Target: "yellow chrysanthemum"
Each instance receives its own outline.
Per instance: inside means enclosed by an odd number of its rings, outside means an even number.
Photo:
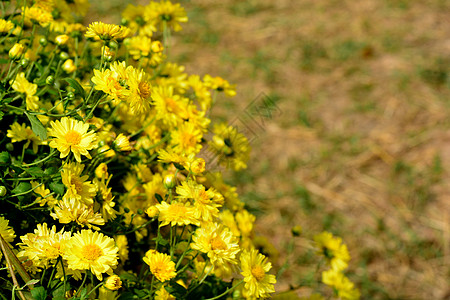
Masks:
[[[98,232],[94,232],[90,230],[82,230],[82,231],[73,235],[67,243],[64,257],[67,261],[69,269],[78,270],[89,270],[100,280],[102,280],[102,274],[106,273],[112,275],[114,269],[118,263],[118,253],[119,249],[115,244],[115,240]]]
[[[6,33],[13,29],[14,27],[14,23],[11,22],[11,21],[3,19],[0,19],[0,33]]]
[[[194,210],[194,214],[195,218],[204,222],[213,222],[217,218],[219,213],[219,209],[223,203],[223,196],[216,192],[214,188],[206,189],[203,185],[199,184],[192,180],[187,181],[182,181],[181,186],[177,186],[176,191],[179,196],[177,198],[188,199],[193,202]]]
[[[5,241],[8,242],[12,242],[16,236],[14,231],[12,227],[10,226],[9,225],[9,220],[5,219],[4,217],[0,216],[0,234]]]
[[[247,210],[243,209],[236,213],[235,218],[240,231],[243,237],[250,237],[253,231],[253,225],[256,219],[256,217],[248,212]]]
[[[209,144],[210,148],[218,158],[219,163],[235,170],[245,169],[247,167],[246,162],[248,161],[250,152],[250,146],[246,137],[240,133],[232,126],[228,126],[223,123],[214,125],[213,132],[215,134]]]
[[[40,105],[38,96],[35,95],[37,91],[37,85],[29,82],[25,77],[25,73],[23,72],[22,72],[18,74],[17,75],[15,79],[10,81],[10,83],[13,89],[18,92],[27,94],[26,95],[26,106],[28,110],[38,111]]]
[[[81,154],[91,159],[91,157],[88,151],[94,148],[95,145],[96,135],[94,131],[89,131],[89,124],[84,123],[68,117],[63,117],[61,120],[51,121],[50,124],[52,128],[49,131],[49,136],[55,137],[49,143],[49,147],[56,148],[61,152],[60,157],[61,158],[67,157],[71,151],[74,155],[77,162],[81,162]]]
[[[32,146],[34,154],[35,153],[37,153],[39,144],[40,145],[42,145],[42,142],[40,138],[33,132],[31,128],[24,123],[20,125],[19,123],[15,122],[14,122],[7,131],[7,136],[12,139],[11,140],[12,143],[19,142],[26,140],[27,141],[24,146],[26,148],[28,147],[31,142],[32,142]]]
[[[176,298],[169,293],[165,288],[163,285],[158,291],[156,291],[154,300],[176,300]]]
[[[359,289],[355,288],[354,283],[349,280],[342,272],[336,269],[332,269],[322,272],[322,282],[331,287],[335,290],[339,299],[348,300],[356,300],[360,298],[360,294]]]
[[[20,237],[23,242],[18,244],[22,250],[18,254],[19,257],[27,257],[28,259],[33,261],[33,265],[39,268],[43,268],[48,267],[48,264],[55,265],[58,257],[64,253],[65,246],[71,235],[70,232],[64,232],[64,230],[57,232],[55,226],[49,229],[46,222],[42,224],[37,224],[37,229],[34,230],[34,233],[28,233]]]
[[[50,214],[56,221],[57,218],[59,222],[63,224],[67,224],[71,222],[75,222],[83,227],[86,226],[93,229],[97,230],[101,229],[97,226],[105,225],[105,221],[100,213],[95,213],[92,206],[88,206],[79,201],[75,199],[67,199],[59,201],[58,205],[54,207],[54,212]]]
[[[74,199],[82,202],[87,205],[93,205],[93,199],[96,194],[96,186],[90,181],[86,180],[90,177],[87,175],[82,175],[85,165],[75,162],[71,163],[64,164],[62,170],[61,174],[62,182],[67,188],[67,190],[63,197],[64,200],[69,199]]]
[[[171,279],[175,277],[176,275],[175,263],[171,259],[169,255],[152,250],[148,251],[143,259],[146,264],[148,264],[152,273],[159,281],[164,282]]]
[[[230,230],[222,225],[217,223],[213,223],[207,226],[199,228],[195,231],[191,245],[191,248],[207,254],[210,260],[213,265],[225,265],[226,263],[237,264],[236,255],[240,250],[236,237],[234,237]]]
[[[28,23],[35,22],[33,23],[38,23],[43,27],[45,27],[49,25],[53,20],[53,18],[50,10],[46,9],[45,10],[42,6],[36,5],[31,6],[33,7],[26,7],[22,8],[22,13],[25,17],[25,21]]]
[[[109,95],[113,99],[117,100],[126,98],[129,94],[128,88],[123,84],[121,84],[121,78],[118,78],[114,72],[109,69],[105,69],[101,70],[94,69],[94,75],[91,79],[94,84],[94,88],[97,90],[100,90]]]
[[[190,122],[184,122],[175,130],[171,134],[171,140],[170,144],[174,146],[173,149],[175,152],[187,154],[188,155],[192,153],[196,154],[200,151],[202,147],[201,142],[203,135],[202,131],[194,124]]]
[[[106,24],[102,22],[94,22],[89,25],[85,34],[85,37],[89,38],[93,38],[97,40],[103,40],[107,41],[112,40],[124,38],[128,36],[131,32],[129,28],[113,24]]]
[[[175,126],[182,123],[183,121],[187,119],[187,113],[188,101],[187,99],[175,94],[174,93],[173,87],[159,86],[153,88],[151,95],[152,99],[152,103],[155,107],[157,113],[156,116],[157,119],[162,121],[166,125],[171,126]]]
[[[151,98],[152,87],[150,83],[149,77],[144,71],[130,68],[129,67],[127,71],[128,77],[127,83],[130,89],[130,93],[126,100],[131,110],[132,114],[136,115],[145,114],[150,110]]]
[[[41,196],[37,197],[35,201],[41,205],[39,206],[44,206],[46,203],[49,207],[53,207],[57,204],[58,200],[53,197],[53,193],[51,193],[49,189],[46,189],[44,184],[39,185],[39,183],[37,182],[31,181],[32,189],[33,187],[33,192]]]
[[[213,89],[220,92],[224,92],[226,96],[232,97],[236,95],[236,89],[235,85],[231,85],[228,81],[220,77],[213,77],[208,74],[204,76],[203,80],[206,87]]]
[[[169,205],[165,200],[161,203],[156,205],[156,207],[159,211],[159,215],[158,218],[161,223],[160,226],[164,226],[168,224],[172,226],[182,226],[191,224],[198,225],[199,221],[195,218],[194,213],[193,207],[185,204],[173,201]]]
[[[245,284],[244,288],[248,296],[252,297],[261,298],[265,298],[269,297],[271,293],[275,292],[274,285],[276,282],[275,276],[267,273],[271,268],[271,264],[264,255],[260,254],[257,250],[254,249],[249,251],[245,250],[241,253],[240,258],[242,272],[241,273],[244,277]]]
[[[114,291],[120,289],[122,286],[122,282],[119,276],[115,275],[112,275],[107,278],[104,286],[108,289]]]
[[[169,27],[172,27],[174,31],[180,31],[182,28],[179,23],[184,23],[188,21],[188,18],[184,9],[179,3],[173,4],[169,1],[163,1],[159,2],[152,2],[145,8],[145,12],[144,16],[145,20],[155,26],[159,26],[161,31],[164,29],[164,24]]]
[[[348,261],[350,260],[350,256],[346,245],[342,243],[342,239],[339,237],[334,237],[331,233],[327,232],[323,232],[314,236],[314,240],[318,249],[319,254],[323,255],[332,268],[338,271],[344,270],[348,265]]]

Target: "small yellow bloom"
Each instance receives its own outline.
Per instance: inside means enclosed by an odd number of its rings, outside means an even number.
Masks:
[[[146,264],[148,264],[152,273],[159,281],[164,282],[171,279],[175,277],[176,275],[175,262],[171,261],[170,256],[166,254],[153,251],[148,251],[143,259]]]
[[[56,43],[59,45],[65,45],[69,39],[69,36],[67,35],[58,35],[55,39]]]
[[[5,219],[4,217],[0,216],[0,234],[6,242],[12,242],[16,236],[14,231],[12,227],[10,226],[9,225],[9,220]]]
[[[244,277],[245,284],[244,288],[247,295],[251,297],[261,298],[265,298],[269,297],[271,293],[275,292],[274,285],[276,282],[275,276],[267,273],[272,267],[270,262],[268,262],[266,257],[258,252],[258,251],[254,249],[249,251],[245,250],[241,253],[240,259],[242,272],[241,273]]]
[[[104,286],[110,290],[114,290],[113,291],[120,289],[122,286],[122,281],[121,281],[119,276],[115,275],[112,275],[107,278]]]
[[[128,27],[111,24],[106,24],[102,22],[92,22],[88,27],[87,31],[85,35],[88,38],[93,38],[97,40],[103,40],[107,41],[112,40],[124,38],[128,36],[131,32]]]
[[[114,142],[115,145],[117,150],[125,152],[126,151],[131,151],[132,149],[128,137],[127,138],[124,134],[120,133],[117,137]]]
[[[51,128],[48,135],[54,137],[49,144],[50,147],[58,149],[61,153],[60,158],[67,157],[71,151],[74,155],[77,162],[81,162],[81,154],[91,159],[91,157],[88,151],[94,148],[95,145],[96,135],[94,131],[89,131],[89,125],[71,118],[63,117],[60,121],[58,120],[50,122]]]
[[[105,163],[100,163],[96,169],[95,168],[95,173],[96,177],[100,179],[104,178],[108,178],[109,177],[107,164]]]
[[[67,72],[67,73],[71,73],[75,71],[78,68],[75,65],[73,60],[71,59],[67,59],[62,66],[63,70]]]
[[[19,43],[17,43],[10,49],[9,53],[9,57],[12,59],[17,60],[15,59],[20,59],[21,55],[23,54],[25,49],[23,45]]]
[[[0,19],[0,33],[6,33],[13,29],[14,27],[14,23],[11,22],[11,21],[3,19]]]

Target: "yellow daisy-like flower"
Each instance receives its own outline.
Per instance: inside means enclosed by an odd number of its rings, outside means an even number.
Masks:
[[[348,300],[356,300],[360,298],[360,293],[358,289],[354,287],[354,283],[349,280],[341,271],[335,269],[332,269],[322,272],[322,282],[331,287],[336,291],[339,299]]]
[[[16,236],[14,231],[12,227],[10,226],[9,225],[9,220],[5,219],[4,217],[0,216],[0,234],[5,241],[8,242],[12,242]]]
[[[94,87],[96,90],[100,90],[107,94],[116,100],[123,99],[129,95],[129,91],[127,87],[123,84],[121,84],[121,78],[117,78],[117,76],[114,72],[109,69],[105,69],[101,70],[94,69],[94,76],[90,79],[94,83]]]
[[[37,91],[37,85],[29,82],[25,77],[25,74],[26,73],[22,72],[17,75],[15,79],[10,81],[10,83],[13,89],[18,92],[27,94],[26,95],[26,106],[28,110],[38,111],[40,105],[38,96],[35,95]]]
[[[39,23],[42,27],[46,27],[47,26],[53,21],[53,17],[50,11],[38,5],[34,5],[31,7],[26,7],[22,8],[22,13],[25,17],[25,21],[28,23],[32,22],[37,23]]]
[[[237,131],[234,127],[222,123],[214,125],[213,131],[214,135],[212,139],[209,143],[211,150],[217,155],[219,163],[235,170],[236,171],[247,168],[246,162],[248,161],[250,153],[250,146],[246,137]]]
[[[95,230],[101,229],[97,226],[105,225],[105,221],[100,213],[95,213],[93,207],[94,206],[88,206],[79,201],[75,199],[67,199],[59,201],[58,205],[54,207],[54,212],[50,214],[56,221],[57,218],[59,222],[63,224],[67,224],[71,222],[75,222],[83,227],[86,226]]]
[[[169,255],[150,250],[148,251],[143,259],[146,264],[148,264],[152,273],[159,281],[164,282],[171,279],[175,277],[176,275],[175,263],[171,260]]]
[[[120,151],[131,151],[132,149],[131,145],[128,137],[121,133],[116,137],[116,138],[114,142],[115,147]]]
[[[113,275],[113,269],[118,265],[118,253],[119,249],[116,245],[114,239],[104,235],[99,232],[94,232],[91,230],[82,230],[82,231],[73,235],[67,243],[64,257],[67,261],[69,269],[78,270],[89,270],[100,280],[102,280],[102,274],[106,273],[110,275]]]
[[[147,113],[150,109],[151,99],[151,95],[152,87],[150,83],[149,77],[144,71],[135,69],[127,68],[128,79],[127,83],[130,88],[130,95],[126,98],[126,102],[128,103],[130,108],[133,115],[139,115]]]
[[[170,144],[174,146],[173,150],[179,153],[183,153],[188,155],[191,153],[198,153],[202,147],[201,142],[203,135],[202,131],[194,124],[190,122],[183,122],[177,129],[171,133],[171,140]]]
[[[112,275],[107,278],[104,286],[108,289],[111,290],[117,290],[121,288],[122,286],[122,282],[119,276],[116,275]]]
[[[236,87],[235,85],[231,85],[228,81],[220,77],[213,77],[207,74],[208,75],[205,75],[203,79],[205,86],[220,92],[224,92],[226,96],[232,97],[236,95]]]
[[[48,267],[49,264],[54,265],[58,257],[64,253],[65,246],[71,235],[70,232],[64,232],[64,230],[57,232],[55,226],[48,228],[47,222],[42,224],[37,224],[37,229],[34,230],[34,233],[28,233],[20,237],[23,242],[18,244],[22,250],[18,254],[19,257],[26,257],[33,261],[33,265],[39,268]]]
[[[85,34],[85,37],[89,38],[93,38],[97,40],[103,40],[107,41],[112,40],[124,38],[128,36],[131,32],[129,28],[113,24],[106,24],[102,22],[94,22],[89,25]]]
[[[165,200],[161,203],[156,205],[156,207],[159,211],[159,215],[158,218],[161,223],[160,226],[164,226],[168,224],[172,226],[182,226],[191,224],[198,225],[199,221],[195,218],[194,213],[193,207],[185,204],[173,201],[169,205]]]
[[[339,237],[334,237],[331,233],[327,232],[323,232],[314,236],[314,240],[318,249],[318,254],[323,255],[332,268],[338,271],[344,270],[348,265],[348,261],[350,260],[350,256],[346,245],[342,243],[342,239]]]
[[[175,126],[182,123],[183,121],[187,119],[187,115],[188,99],[187,99],[175,94],[172,86],[158,86],[153,89],[151,95],[152,99],[152,103],[155,107],[157,113],[156,116],[157,119],[162,121],[166,125],[171,126]]]
[[[35,201],[41,205],[39,206],[44,206],[46,203],[49,207],[53,207],[57,204],[58,200],[54,198],[52,194],[49,189],[46,189],[44,184],[39,185],[38,187],[39,183],[37,182],[31,181],[32,189],[33,187],[33,192],[39,195],[41,197],[37,197]]]
[[[184,23],[188,21],[188,18],[184,9],[179,3],[173,4],[169,1],[163,1],[159,2],[151,2],[147,7],[146,5],[144,16],[145,20],[155,26],[159,26],[161,31],[164,29],[164,22],[168,27],[172,27],[174,31],[180,31],[182,28],[179,23]]]
[[[67,157],[71,151],[74,155],[77,162],[81,162],[81,154],[91,159],[91,157],[88,151],[94,148],[95,145],[96,135],[94,131],[89,131],[89,124],[83,123],[82,121],[78,121],[72,118],[64,117],[61,120],[51,121],[50,124],[52,128],[49,131],[49,136],[55,137],[50,141],[49,146],[56,149],[61,152],[60,157],[61,158]]]
[[[218,223],[213,223],[207,226],[199,228],[195,231],[191,245],[191,248],[207,254],[210,260],[213,265],[226,265],[226,263],[237,264],[236,255],[240,250],[237,240],[228,228]]]
[[[42,142],[38,136],[34,133],[30,127],[25,125],[25,123],[20,125],[19,123],[15,122],[11,125],[10,126],[10,130],[7,130],[7,136],[12,139],[11,140],[12,143],[19,142],[26,140],[28,141],[24,145],[26,149],[32,141],[33,153],[37,153],[39,144],[40,145],[42,145]]]
[[[0,19],[0,33],[6,33],[10,31],[10,30],[14,28],[14,23],[11,22],[11,21],[3,19]]]
[[[247,295],[251,297],[262,298],[266,298],[270,296],[269,294],[275,292],[274,285],[276,282],[275,276],[267,273],[271,268],[271,264],[264,255],[260,254],[257,250],[254,249],[249,251],[245,250],[241,253],[240,259],[242,272],[241,273],[244,277],[245,284],[244,288]]]
[[[248,212],[247,210],[243,209],[236,213],[235,218],[239,229],[243,237],[250,237],[253,231],[253,225],[256,219],[256,217]]]
[[[176,298],[169,293],[165,288],[163,285],[158,291],[156,291],[154,300],[176,300]]]
[[[182,181],[181,186],[177,186],[176,191],[179,196],[177,197],[184,199],[189,199],[193,201],[194,209],[194,214],[195,218],[204,222],[212,222],[218,217],[219,213],[219,209],[223,204],[223,196],[216,192],[214,188],[206,189],[203,185],[199,184],[192,180],[188,181]]]
[[[69,199],[75,199],[82,202],[87,205],[93,205],[93,199],[96,194],[96,186],[89,181],[86,180],[90,177],[87,175],[81,175],[84,169],[84,165],[76,162],[65,164],[64,163],[61,174],[63,184],[67,187],[67,191],[63,197],[64,200]]]

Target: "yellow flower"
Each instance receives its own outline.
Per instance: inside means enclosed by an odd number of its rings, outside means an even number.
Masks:
[[[49,189],[46,189],[44,183],[39,186],[38,185],[39,183],[32,181],[31,180],[32,189],[33,187],[33,192],[41,196],[41,197],[36,198],[36,202],[40,204],[40,206],[44,206],[46,203],[49,207],[53,207],[57,204],[58,200],[54,198],[52,194]]]
[[[148,75],[144,71],[130,68],[127,68],[128,81],[127,82],[130,88],[130,93],[126,100],[131,110],[132,114],[136,115],[145,114],[150,110],[151,96],[152,87]]]
[[[171,126],[175,126],[182,123],[187,118],[187,114],[188,100],[178,95],[175,95],[174,92],[173,87],[169,86],[158,86],[153,89],[151,95],[152,99],[152,103],[155,107],[156,111],[156,118],[161,121],[166,125]]]
[[[127,259],[128,260],[129,251],[128,248],[128,241],[125,235],[120,235],[115,237],[116,244],[119,249],[118,256],[119,254],[119,258],[123,264]]]
[[[10,226],[9,225],[9,220],[5,219],[4,217],[0,216],[0,234],[6,242],[12,242],[16,236],[14,231],[12,227]]]
[[[100,213],[95,213],[92,206],[88,206],[79,201],[72,199],[67,199],[59,201],[58,205],[54,207],[54,212],[49,214],[56,220],[57,218],[59,222],[63,224],[67,224],[71,222],[75,222],[83,227],[86,226],[93,229],[97,230],[101,229],[97,226],[105,225],[105,221]]]
[[[63,117],[61,120],[51,121],[50,124],[52,128],[49,131],[49,135],[54,137],[49,144],[50,147],[55,148],[61,152],[60,157],[61,159],[69,155],[70,151],[74,154],[75,158],[78,162],[81,162],[81,154],[91,159],[91,157],[88,151],[94,148],[95,145],[96,135],[94,131],[89,131],[89,125],[71,118]]]
[[[110,96],[114,99],[118,100],[119,99],[123,99],[129,95],[129,91],[125,85],[121,84],[121,81],[114,72],[109,69],[105,69],[101,70],[94,69],[94,75],[91,79],[94,84],[94,88],[97,90],[101,90]]]
[[[67,59],[62,66],[63,70],[67,72],[67,73],[71,73],[75,71],[78,68],[75,65],[73,60],[71,59]]]
[[[38,96],[35,95],[37,91],[37,85],[35,84],[30,83],[25,77],[25,73],[22,72],[17,75],[15,79],[10,81],[10,83],[13,89],[18,92],[27,94],[26,95],[26,106],[28,110],[32,110],[36,111],[38,110],[40,105]]]
[[[0,33],[6,33],[13,29],[14,27],[14,23],[11,22],[11,21],[3,19],[0,19]]]
[[[164,24],[169,27],[172,27],[174,31],[180,31],[182,28],[179,23],[184,23],[188,21],[185,10],[181,7],[179,3],[173,4],[169,1],[163,1],[159,2],[150,2],[150,4],[146,6],[144,16],[145,20],[155,26],[159,26],[162,32],[164,28]]]
[[[214,188],[206,189],[203,185],[199,184],[192,180],[187,181],[182,181],[181,186],[177,186],[176,191],[178,195],[178,198],[186,199],[190,199],[193,201],[194,209],[194,217],[199,220],[203,222],[212,222],[218,217],[219,213],[219,209],[223,203],[223,196],[216,192]]]
[[[156,205],[156,207],[159,211],[158,219],[161,223],[160,226],[164,226],[168,224],[172,226],[176,226],[176,225],[180,226],[192,224],[196,225],[200,224],[196,218],[195,219],[193,207],[185,204],[173,201],[169,205],[165,200],[161,203]]]
[[[127,138],[124,134],[120,133],[115,140],[114,143],[118,151],[131,151],[132,149],[128,137]]]
[[[86,180],[90,177],[87,175],[81,175],[84,169],[84,165],[76,162],[64,164],[62,170],[61,175],[63,184],[67,187],[67,191],[63,197],[64,200],[69,199],[74,199],[82,202],[87,205],[93,205],[93,199],[96,194],[96,190],[95,186],[91,182]]]
[[[146,264],[148,264],[152,273],[159,281],[164,282],[171,279],[175,277],[176,275],[175,262],[171,261],[170,256],[166,254],[153,251],[148,251],[143,259]]]
[[[207,74],[208,75],[205,75],[203,79],[205,86],[215,90],[221,92],[223,91],[227,96],[232,97],[236,95],[236,89],[235,85],[231,85],[228,81],[220,77],[213,77]]]
[[[111,290],[117,290],[121,288],[122,286],[122,281],[121,281],[119,276],[115,275],[112,275],[107,278],[104,286],[108,289]]]
[[[128,36],[131,33],[129,28],[122,26],[111,24],[106,24],[102,22],[92,22],[88,27],[86,32],[85,37],[89,38],[93,38],[97,40],[103,40],[107,41],[112,40],[124,38]]]
[[[222,123],[214,125],[213,131],[214,135],[212,139],[209,143],[211,150],[217,155],[219,163],[235,170],[236,171],[247,168],[246,161],[249,159],[250,149],[249,143],[246,137],[237,131],[234,127]]]
[[[189,155],[191,153],[197,153],[202,149],[201,141],[203,136],[202,131],[191,122],[184,122],[175,130],[171,134],[171,140],[170,144],[174,146],[173,149],[175,152],[182,153]]]
[[[243,237],[250,237],[253,231],[253,225],[256,219],[256,217],[248,212],[247,210],[243,209],[236,213],[235,218],[240,231]]]
[[[33,261],[33,265],[39,268],[49,267],[48,264],[55,265],[58,257],[64,253],[65,246],[71,235],[70,232],[64,232],[63,228],[60,232],[56,232],[56,228],[55,224],[50,230],[46,222],[42,224],[37,224],[37,229],[34,230],[34,233],[28,233],[20,237],[23,242],[18,244],[22,250],[18,254],[19,257],[26,257]]]
[[[118,265],[118,253],[119,249],[115,244],[115,240],[98,232],[94,232],[91,230],[82,230],[82,231],[73,235],[67,243],[64,259],[66,259],[68,264],[68,268],[74,270],[89,270],[100,280],[102,280],[102,274],[106,273],[112,275],[113,269]]]
[[[275,292],[274,285],[276,282],[275,276],[267,273],[271,268],[271,264],[264,255],[260,254],[257,250],[254,249],[249,251],[245,250],[241,253],[240,259],[242,272],[241,273],[244,277],[245,284],[244,288],[248,296],[252,297],[261,298],[266,298],[270,296],[269,294]]]
[[[169,293],[165,288],[163,285],[158,291],[156,291],[154,300],[176,300],[176,298]]]
[[[222,225],[217,223],[212,223],[212,224],[197,229],[193,236],[193,241],[191,244],[191,248],[207,254],[211,262],[214,266],[219,265],[225,265],[226,263],[237,264],[236,255],[240,250],[236,237],[234,237],[230,230]]]
[[[136,6],[129,4],[122,13],[122,17],[127,21],[127,27],[128,25],[133,32],[137,32],[139,36],[146,36],[151,37],[156,28],[151,24],[144,19],[145,7],[141,5]]]
[[[32,142],[33,152],[37,154],[38,148],[38,146],[42,144],[42,142],[39,137],[35,135],[35,134],[30,127],[25,125],[25,123],[21,125],[16,122],[15,122],[10,126],[11,130],[7,130],[7,136],[12,139],[11,140],[12,143],[19,142],[26,140],[28,141],[24,145],[26,149],[30,143],[31,142]]]
[[[109,177],[107,164],[105,163],[100,163],[95,170],[95,174],[97,178],[101,179],[103,178],[107,178]]]
[[[55,39],[55,40],[58,45],[62,45],[66,44],[69,39],[69,36],[64,34],[65,35],[58,35]]]
[[[314,236],[314,240],[318,249],[319,254],[323,255],[332,268],[338,271],[344,270],[348,265],[348,261],[350,260],[350,256],[346,245],[342,243],[342,239],[339,237],[335,237],[330,233],[325,231],[321,233]]]
[[[49,25],[53,20],[52,13],[51,15],[51,10],[46,9],[42,6],[36,5],[31,6],[33,7],[26,7],[22,8],[22,15],[25,15],[25,19],[27,23],[31,22],[38,23],[43,27],[45,27]]]
[[[348,300],[356,300],[360,298],[360,294],[359,290],[355,288],[353,283],[339,270],[335,269],[331,269],[326,271],[322,272],[322,282],[331,287],[335,290],[339,299]]]

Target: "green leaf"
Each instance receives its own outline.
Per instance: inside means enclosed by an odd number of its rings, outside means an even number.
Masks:
[[[32,167],[25,170],[25,171],[32,176],[37,177],[42,177],[44,175],[44,171],[41,168],[37,167]]]
[[[4,114],[1,110],[0,112],[0,120],[2,120],[4,115]],[[1,84],[0,86],[1,88]]]
[[[7,165],[9,164],[11,160],[10,158],[10,154],[8,152],[4,151],[0,152],[0,165]]]
[[[155,195],[154,195],[158,202],[161,203],[163,202],[163,198],[159,194],[155,193]]]
[[[47,132],[45,128],[38,118],[34,115],[32,115],[25,111],[25,113],[30,121],[32,129],[33,132],[43,141],[47,139]]]
[[[47,292],[44,287],[40,286],[32,289],[31,292],[32,297],[36,300],[46,300],[47,296]]]
[[[78,94],[84,99],[86,98],[86,94],[84,89],[77,80],[68,77],[63,79],[76,91],[77,95]]]
[[[57,194],[62,195],[64,194],[64,185],[62,183],[52,182],[49,185],[50,189]]]

